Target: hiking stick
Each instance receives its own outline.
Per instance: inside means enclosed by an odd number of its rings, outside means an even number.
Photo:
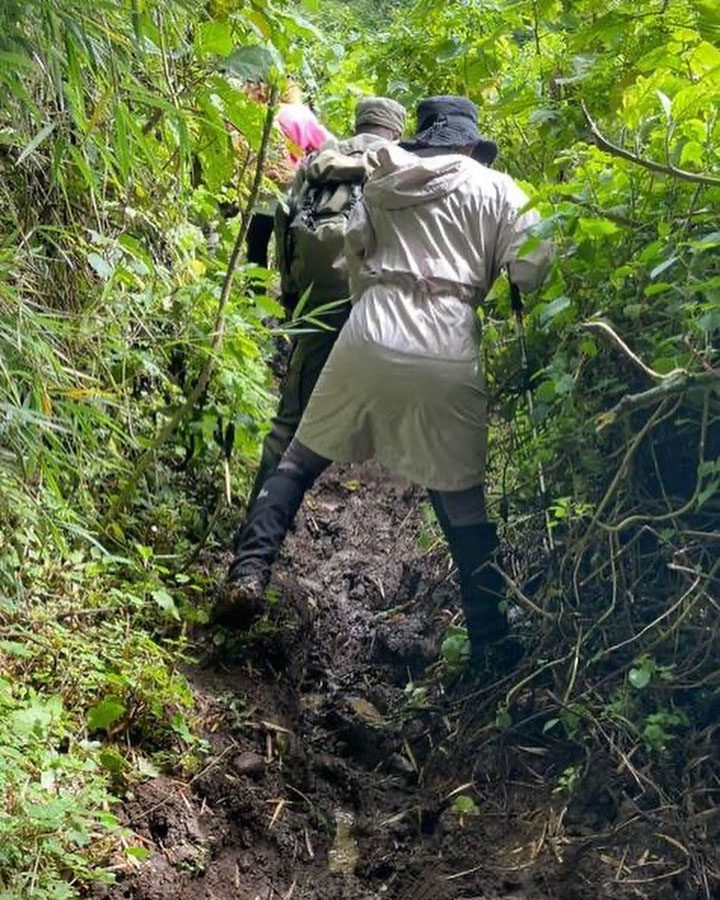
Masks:
[[[520,290],[514,282],[510,281],[510,293],[511,307],[514,314],[518,332],[521,354],[521,366],[525,385],[525,394],[530,420],[533,438],[537,440],[537,429],[536,425],[533,395],[528,382],[529,364],[527,353],[527,347],[523,317],[523,304]],[[544,512],[547,536],[546,549],[552,552],[555,548],[547,502],[546,482],[542,463],[540,459],[537,464],[541,496]]]

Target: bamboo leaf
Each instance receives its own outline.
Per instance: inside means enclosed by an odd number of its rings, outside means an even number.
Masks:
[[[49,123],[41,129],[25,147],[17,160],[16,165],[18,166],[24,162],[47,138],[55,129],[55,123]]]

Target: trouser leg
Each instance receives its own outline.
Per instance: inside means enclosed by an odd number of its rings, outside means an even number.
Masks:
[[[316,479],[330,464],[330,460],[318,455],[294,439],[275,470],[265,481],[247,518],[235,549],[235,556],[231,565],[229,577],[234,580],[249,574],[267,575],[301,504],[306,491],[311,487]]]
[[[484,646],[505,637],[508,632],[507,616],[500,606],[504,599],[504,578],[492,564],[500,566],[499,544],[495,525],[486,521],[483,487],[479,486],[465,491],[453,492],[430,491],[430,496],[436,515],[448,542],[453,559],[458,568],[461,585],[461,599],[473,656],[477,657]]]
[[[263,484],[277,467],[283,455],[288,448],[295,434],[320,374],[330,354],[346,316],[345,314],[332,320],[335,330],[298,336],[295,340],[287,371],[279,389],[280,398],[277,412],[273,420],[272,426],[263,443],[260,463],[247,504],[248,514],[252,507]],[[242,527],[235,536],[235,545],[241,539]]]
[[[295,423],[287,423],[278,415],[273,421],[271,429],[264,439],[259,466],[254,480],[252,489],[247,502],[247,509],[248,515],[252,508],[263,485],[269,476],[274,473],[283,455],[290,445],[300,420]],[[242,527],[235,536],[235,544],[239,539]]]
[[[268,268],[268,249],[274,226],[274,217],[263,213],[255,213],[252,217],[248,228],[247,239],[247,261],[262,268]]]

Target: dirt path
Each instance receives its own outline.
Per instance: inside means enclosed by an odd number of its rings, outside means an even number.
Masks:
[[[211,754],[204,769],[188,785],[162,777],[141,785],[124,808],[124,818],[152,851],[151,859],[127,874],[109,896],[142,900],[236,898],[244,900],[368,900],[387,897],[402,900],[586,898],[609,892],[612,868],[597,869],[599,850],[587,836],[599,828],[582,809],[573,827],[573,811],[547,788],[547,747],[508,748],[493,738],[496,730],[483,711],[483,687],[459,703],[462,687],[449,697],[437,677],[415,684],[432,661],[458,607],[442,549],[423,550],[423,494],[386,478],[373,466],[332,469],[313,492],[279,567],[278,603],[267,626],[243,644],[225,647],[189,673]],[[661,895],[612,891],[613,897]]]

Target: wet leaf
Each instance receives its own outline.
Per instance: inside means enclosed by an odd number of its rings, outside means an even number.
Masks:
[[[179,619],[180,617],[172,595],[164,588],[160,588],[155,590],[151,591],[151,595],[158,607],[162,610],[170,615],[174,618]]]
[[[678,258],[676,254],[668,259],[656,266],[650,273],[650,278],[654,280],[656,277],[669,268],[676,262]]]
[[[114,269],[102,256],[92,251],[87,258],[89,264],[100,278],[106,280],[112,277],[114,273]]]
[[[545,307],[540,315],[540,325],[546,325],[562,312],[570,307],[571,301],[569,297],[563,295],[554,300]]]

